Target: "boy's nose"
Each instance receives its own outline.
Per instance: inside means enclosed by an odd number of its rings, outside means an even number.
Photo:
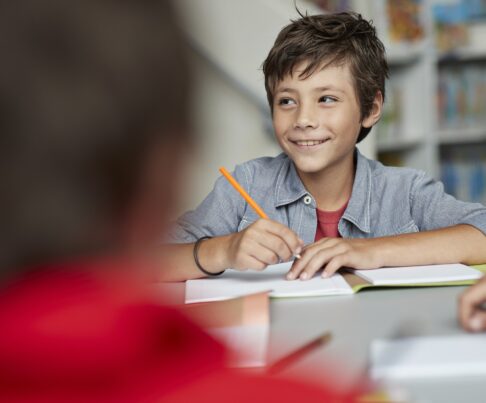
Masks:
[[[294,129],[298,129],[315,128],[317,127],[317,120],[314,113],[311,108],[307,107],[308,108],[301,107],[295,121],[294,125]]]

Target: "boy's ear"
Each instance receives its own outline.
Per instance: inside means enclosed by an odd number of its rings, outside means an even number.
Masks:
[[[362,126],[366,128],[370,128],[377,123],[381,116],[383,108],[383,96],[380,90],[375,95],[372,106],[371,110],[367,117],[364,118],[362,122]]]

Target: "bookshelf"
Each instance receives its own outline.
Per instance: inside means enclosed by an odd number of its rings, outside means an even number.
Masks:
[[[397,1],[389,0],[346,1],[348,6],[363,14],[367,18],[372,19],[385,46],[390,67],[390,76],[382,119],[372,133],[377,137],[377,158],[386,164],[408,166],[424,170],[434,177],[443,181],[447,191],[460,199],[486,203],[486,1],[434,0]]]

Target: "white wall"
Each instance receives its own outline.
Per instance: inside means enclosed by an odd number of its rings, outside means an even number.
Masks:
[[[194,126],[198,140],[195,156],[189,169],[190,184],[187,188],[186,203],[182,210],[195,207],[212,188],[215,180],[219,175],[218,168],[224,166],[231,171],[236,164],[258,157],[269,155],[276,155],[281,151],[273,138],[265,129],[265,121],[260,107],[223,77],[209,63],[198,56],[194,54],[195,90],[193,98],[194,120]]]

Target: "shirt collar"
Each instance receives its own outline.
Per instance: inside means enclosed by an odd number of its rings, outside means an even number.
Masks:
[[[343,218],[357,226],[362,231],[366,233],[370,233],[370,215],[371,193],[371,170],[367,158],[362,155],[356,147],[356,169],[352,192],[348,205],[343,215]],[[284,161],[279,171],[276,179],[275,194],[274,199],[276,208],[293,203],[308,193],[303,184],[298,174],[292,161],[286,155]]]
[[[298,200],[309,193],[304,186],[298,174],[292,161],[285,155],[284,161],[279,171],[276,179],[275,194],[275,207],[279,207],[290,204]]]

